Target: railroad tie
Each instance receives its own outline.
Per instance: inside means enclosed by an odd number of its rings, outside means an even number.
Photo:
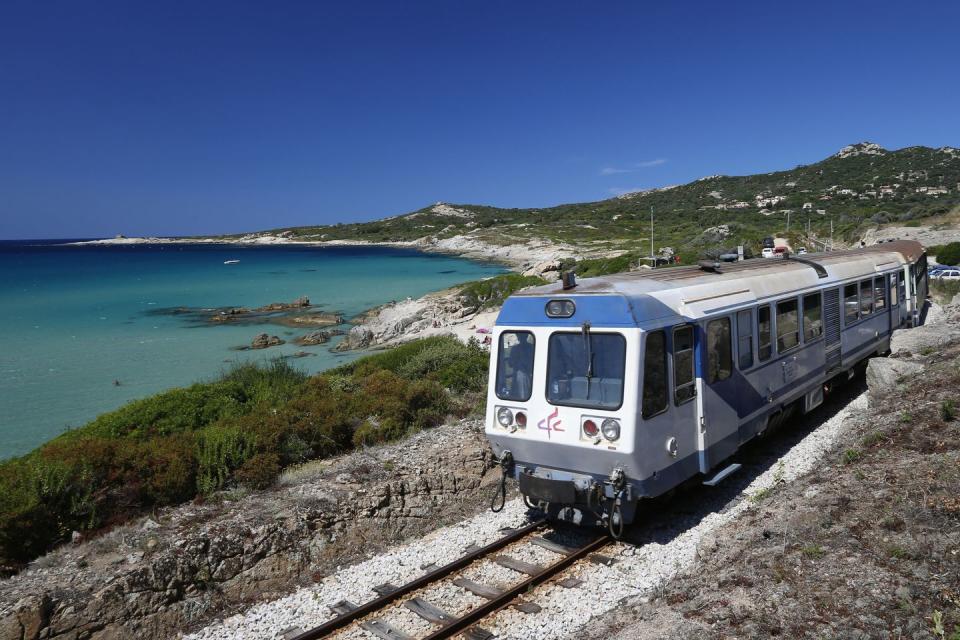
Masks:
[[[411,611],[422,618],[434,624],[445,626],[455,621],[456,617],[448,613],[425,600],[419,597],[415,597],[403,603],[404,607]]]
[[[531,539],[532,543],[545,549],[552,552],[564,555],[569,555],[578,549],[577,548],[566,545],[541,537],[535,537]]]
[[[570,589],[575,588],[581,585],[584,581],[580,579],[574,577],[570,577],[559,581],[558,584],[562,587]]]
[[[376,592],[379,596],[386,596],[399,590],[399,587],[388,582],[373,587],[372,590]]]
[[[453,580],[453,584],[462,588],[480,597],[491,600],[502,595],[503,591],[497,588],[475,582],[466,578],[460,577]]]
[[[603,566],[610,566],[614,563],[614,559],[608,556],[600,554],[593,554],[588,557],[588,559],[591,563]]]
[[[534,603],[530,602],[519,601],[513,604],[514,608],[526,614],[534,614],[538,613],[542,611],[542,607]]]
[[[538,575],[544,571],[543,567],[507,556],[498,555],[493,558],[494,562],[504,567],[530,576],[534,576]]]
[[[332,612],[338,615],[344,615],[358,608],[359,606],[347,600],[341,600],[332,604],[328,607]]]
[[[285,629],[280,632],[281,640],[291,640],[302,634],[304,630],[297,626],[293,626]]]
[[[488,640],[494,637],[494,634],[487,630],[479,627],[470,627],[461,635],[468,640]]]
[[[388,623],[380,620],[373,620],[360,623],[361,627],[383,640],[414,640],[412,637],[397,629]]]

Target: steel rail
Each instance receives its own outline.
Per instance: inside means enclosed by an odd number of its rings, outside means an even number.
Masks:
[[[501,595],[473,609],[448,625],[444,626],[427,636],[422,640],[440,640],[453,637],[463,632],[477,622],[508,606],[520,595],[564,570],[579,560],[611,543],[612,537],[605,534],[547,567],[541,572],[508,589]]]
[[[347,613],[341,614],[321,625],[295,636],[292,640],[316,640],[342,628],[357,620],[382,609],[406,595],[441,579],[465,567],[473,562],[522,538],[545,525],[546,519],[541,519],[516,530],[507,535],[456,560],[430,572],[401,586],[397,589],[368,602]]]

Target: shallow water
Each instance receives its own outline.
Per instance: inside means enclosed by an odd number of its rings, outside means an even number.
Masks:
[[[274,302],[289,302],[304,294],[322,311],[341,312],[347,319],[370,307],[503,272],[499,266],[409,250],[379,247],[343,247],[188,245],[72,246],[49,242],[2,242],[0,251],[0,458],[23,453],[72,426],[79,426],[103,412],[158,391],[212,377],[235,362],[266,360],[304,350],[316,355],[289,360],[295,366],[314,373],[357,356],[331,353],[329,344],[305,348],[290,342],[307,331],[275,325],[209,325],[190,315],[167,314],[166,308],[255,307]],[[289,344],[257,351],[236,351],[261,331],[282,337]],[[240,260],[237,264],[224,265],[225,260]]]

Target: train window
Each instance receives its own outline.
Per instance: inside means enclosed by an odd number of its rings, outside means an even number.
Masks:
[[[560,332],[552,334],[549,341],[547,376],[547,398],[550,403],[558,405],[617,410],[622,403],[624,381],[626,341],[621,334],[585,332]]]
[[[804,296],[803,301],[803,322],[804,340],[807,342],[814,340],[822,335],[823,329],[821,310],[821,295],[820,292]]]
[[[898,290],[897,275],[897,273],[890,274],[890,292],[891,306],[897,306],[899,303]]]
[[[772,356],[771,321],[770,305],[763,305],[758,308],[758,359],[762,362],[767,360]]]
[[[856,282],[844,286],[844,296],[845,324],[849,325],[855,322],[859,319],[859,311],[858,290]]]
[[[868,279],[860,282],[860,307],[861,317],[865,317],[869,315],[873,312],[873,295],[872,280]]]
[[[693,338],[693,328],[688,326],[674,328],[673,339],[673,354],[675,403],[679,405],[690,400],[696,395],[694,363]]]
[[[738,312],[737,317],[738,347],[738,365],[741,370],[749,369],[753,363],[753,325],[752,310],[748,309]]]
[[[495,389],[497,397],[504,400],[524,402],[530,399],[532,392],[532,380],[534,368],[535,339],[532,333],[524,331],[505,331],[500,335]]]
[[[730,377],[732,373],[731,322],[729,318],[721,318],[709,322],[707,326],[708,384],[724,380]]]
[[[668,403],[667,358],[666,339],[664,330],[660,330],[649,333],[646,338],[645,344],[643,378],[642,417],[647,419],[666,410]]]
[[[777,312],[776,321],[778,353],[783,353],[795,347],[799,344],[799,327],[798,304],[796,299],[789,299],[777,303]]]
[[[886,304],[886,297],[885,276],[878,276],[874,278],[874,302],[875,310],[878,312],[885,310]]]

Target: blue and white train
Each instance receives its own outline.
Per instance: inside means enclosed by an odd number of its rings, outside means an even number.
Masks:
[[[824,392],[835,379],[853,377],[854,368],[872,356],[888,352],[892,330],[919,323],[927,292],[926,255],[918,242],[894,241],[856,250],[733,263],[641,271],[575,281],[572,277],[513,295],[504,304],[494,328],[485,432],[506,473],[514,476],[527,502],[558,519],[584,524],[602,524],[617,536],[634,518],[639,500],[658,497],[690,479],[716,483],[737,467],[728,461],[740,446],[795,413],[811,411],[823,402]]]

